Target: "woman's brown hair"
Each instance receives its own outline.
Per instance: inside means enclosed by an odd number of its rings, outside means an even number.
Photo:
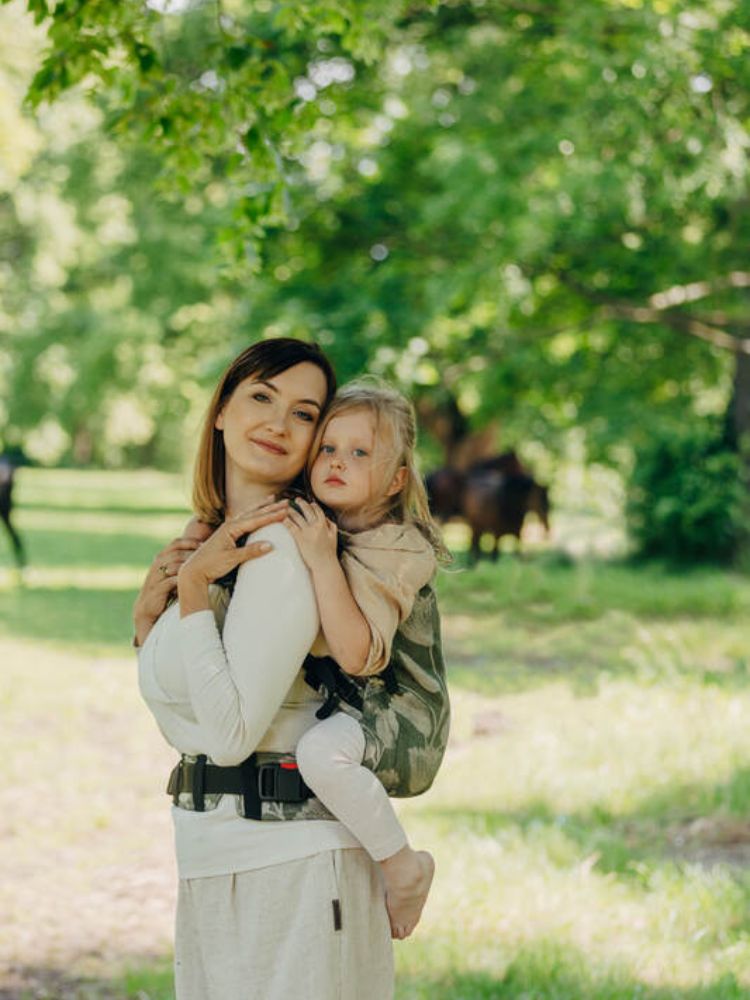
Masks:
[[[219,381],[208,406],[195,463],[193,482],[193,509],[200,520],[214,526],[223,522],[226,504],[225,479],[225,453],[223,433],[215,428],[215,422],[221,410],[239,384],[250,376],[263,380],[270,379],[301,363],[308,362],[317,366],[324,374],[326,381],[326,396],[323,406],[323,412],[335,394],[336,380],[332,365],[319,346],[292,338],[276,338],[258,342],[250,346],[231,362]]]

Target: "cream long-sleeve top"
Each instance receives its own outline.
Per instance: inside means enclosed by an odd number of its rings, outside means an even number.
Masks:
[[[255,534],[254,539],[267,538],[275,548],[266,556],[242,565],[221,633],[213,609],[181,617],[176,603],[159,618],[139,652],[139,682],[142,695],[169,744],[182,754],[206,753],[214,764],[237,765],[256,750],[289,751],[315,719],[314,712],[321,702],[300,676],[300,667],[319,630],[319,619],[310,576],[288,531],[280,525],[271,525]],[[178,871],[181,879],[228,874],[291,861],[331,849],[357,847],[359,843],[338,821],[252,821],[239,816],[235,795],[224,795],[216,808],[199,813],[172,806]]]
[[[311,578],[288,531],[278,523],[257,531],[252,540],[266,538],[275,546],[268,555],[241,566],[231,602],[226,607],[219,588],[211,588],[214,608],[180,618],[178,604],[172,605],[156,623],[139,652],[139,681],[141,692],[166,740],[179,752],[194,755],[204,752],[216,765],[238,764],[255,751],[290,752],[315,719],[321,698],[306,684],[299,669],[319,633],[319,618]],[[224,795],[216,808],[200,813],[172,807],[179,877],[188,878],[234,873],[285,862],[333,849],[359,847],[358,841],[337,821],[252,821],[238,815],[236,796]],[[366,672],[373,674],[387,665],[393,634],[411,610],[416,593],[432,576],[436,564],[430,546],[412,526],[383,525],[349,537],[342,561],[353,594],[370,625],[372,642]]]

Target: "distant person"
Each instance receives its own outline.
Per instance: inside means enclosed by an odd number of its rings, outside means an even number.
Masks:
[[[26,562],[25,550],[21,538],[11,522],[11,515],[13,507],[12,496],[16,467],[9,457],[5,455],[0,455],[0,515],[10,538],[15,561],[19,570],[25,566]]]

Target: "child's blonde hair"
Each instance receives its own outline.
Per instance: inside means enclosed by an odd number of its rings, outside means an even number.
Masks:
[[[414,524],[427,539],[440,559],[446,561],[451,557],[442,540],[440,529],[430,513],[425,487],[417,466],[415,450],[417,432],[415,411],[411,403],[394,387],[372,376],[368,376],[349,383],[340,389],[327,409],[317,431],[308,462],[308,478],[313,464],[318,455],[326,427],[333,418],[348,412],[363,410],[373,415],[375,426],[375,443],[374,452],[377,474],[381,478],[382,490],[376,489],[371,504],[362,512],[372,524],[386,521]],[[386,493],[400,468],[407,470],[402,488],[391,496]]]

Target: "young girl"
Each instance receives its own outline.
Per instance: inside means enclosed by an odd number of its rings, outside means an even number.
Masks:
[[[434,600],[429,584],[436,570],[436,554],[443,551],[414,462],[415,422],[412,406],[393,388],[362,381],[345,387],[333,401],[315,438],[308,470],[312,492],[321,505],[296,500],[285,521],[311,574],[321,622],[321,634],[311,653],[315,656],[331,655],[346,674],[362,678],[380,674],[397,655],[393,639],[402,628],[414,648],[440,644]],[[429,786],[440,761],[447,736],[448,706],[442,659],[428,650],[408,656],[403,641],[399,647],[399,691],[386,696],[382,683],[369,682],[362,712],[340,711],[312,727],[301,737],[295,752],[300,773],[315,795],[356,837],[382,869],[393,937],[405,938],[417,924],[433,878],[434,864],[431,854],[411,849],[385,789],[393,785],[394,769],[385,774],[382,747],[402,745],[405,768],[421,769],[416,786],[400,794],[413,794]],[[336,523],[326,517],[323,506],[335,516]],[[338,553],[339,534],[344,544],[340,559]]]

